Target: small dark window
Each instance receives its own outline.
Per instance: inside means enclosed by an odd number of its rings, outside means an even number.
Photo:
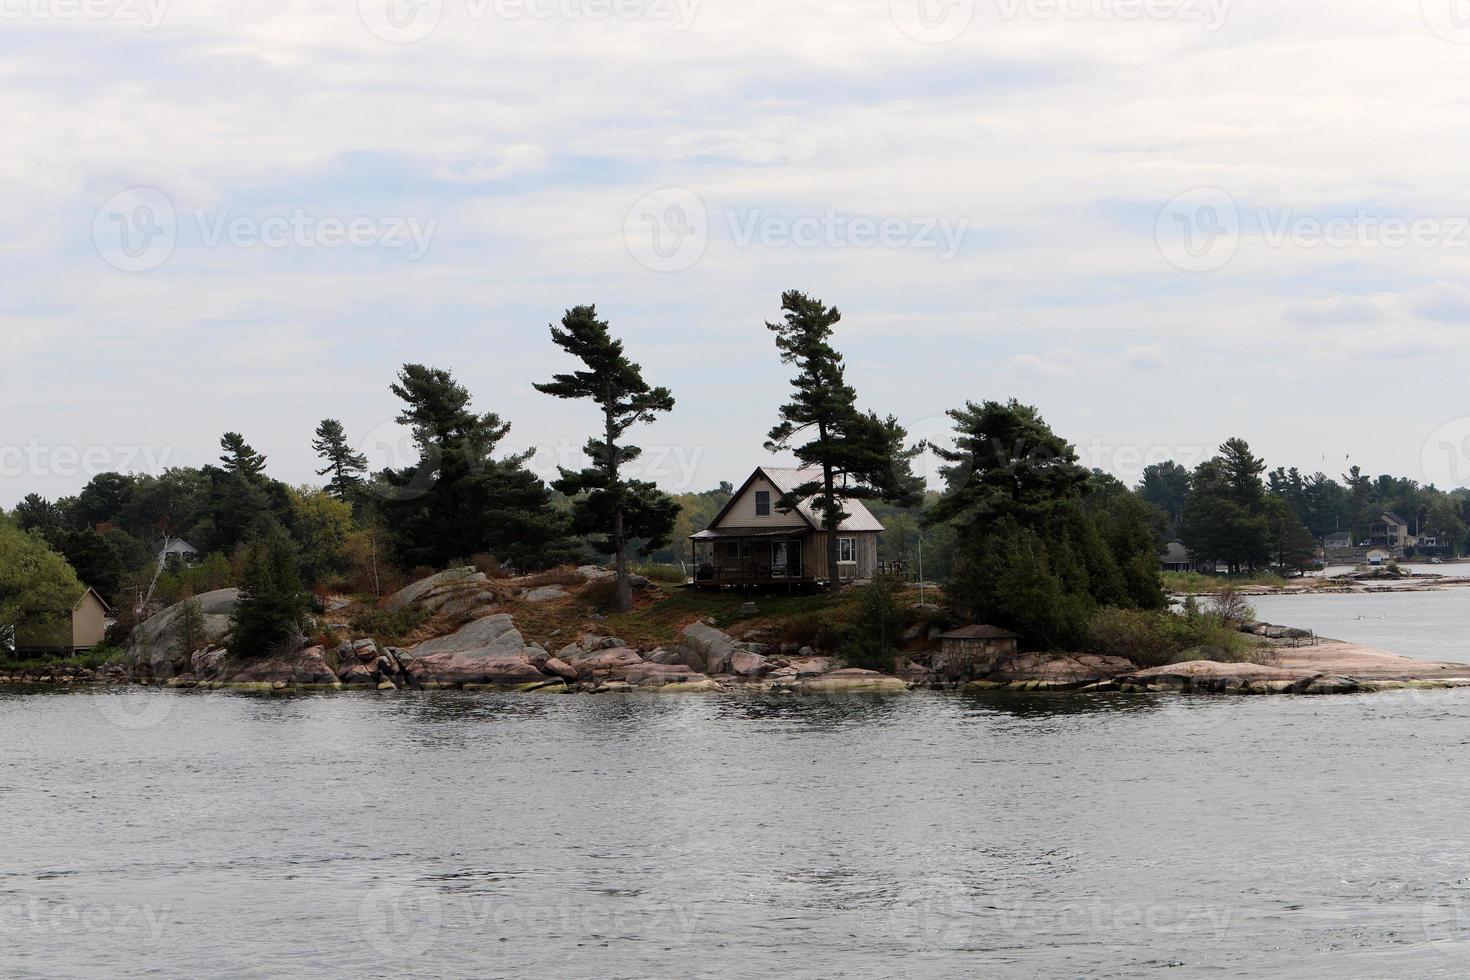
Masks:
[[[771,495],[769,491],[756,491],[755,496],[755,506],[757,516],[769,516],[771,513]]]

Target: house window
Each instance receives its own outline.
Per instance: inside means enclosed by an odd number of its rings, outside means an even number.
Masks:
[[[757,516],[769,516],[771,513],[771,495],[769,491],[755,491],[755,510]]]
[[[751,543],[747,541],[739,542],[733,541],[726,544],[726,548],[727,556],[731,559],[751,558]]]
[[[852,563],[856,561],[856,538],[838,538],[838,561],[842,563]]]

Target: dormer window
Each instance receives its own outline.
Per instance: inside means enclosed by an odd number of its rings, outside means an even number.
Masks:
[[[770,516],[771,512],[771,495],[770,491],[755,491],[755,511],[757,516]]]

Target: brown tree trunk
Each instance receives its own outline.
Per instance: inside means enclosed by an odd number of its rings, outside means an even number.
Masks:
[[[626,538],[623,508],[620,504],[615,513],[613,533],[612,537],[615,550],[616,586],[615,608],[620,612],[628,612],[633,608],[632,591],[626,551]],[[605,428],[608,459],[607,464],[610,477],[610,490],[615,493],[619,478],[616,449],[614,442],[615,435],[612,414],[609,410],[605,415]]]

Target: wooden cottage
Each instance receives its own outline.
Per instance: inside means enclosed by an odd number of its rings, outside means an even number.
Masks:
[[[804,500],[788,513],[778,507],[780,499],[790,490],[821,477],[818,469],[759,467],[704,530],[691,536],[696,571],[695,584],[703,587],[820,584],[869,580],[877,570],[878,536],[885,528],[859,500],[843,500],[843,509],[848,515],[837,530],[837,563],[835,569],[828,569],[827,537],[814,499]]]
[[[111,609],[96,591],[88,587],[69,614],[54,619],[26,621],[17,625],[14,636],[16,657],[24,658],[41,655],[71,655],[89,650],[104,640]]]

